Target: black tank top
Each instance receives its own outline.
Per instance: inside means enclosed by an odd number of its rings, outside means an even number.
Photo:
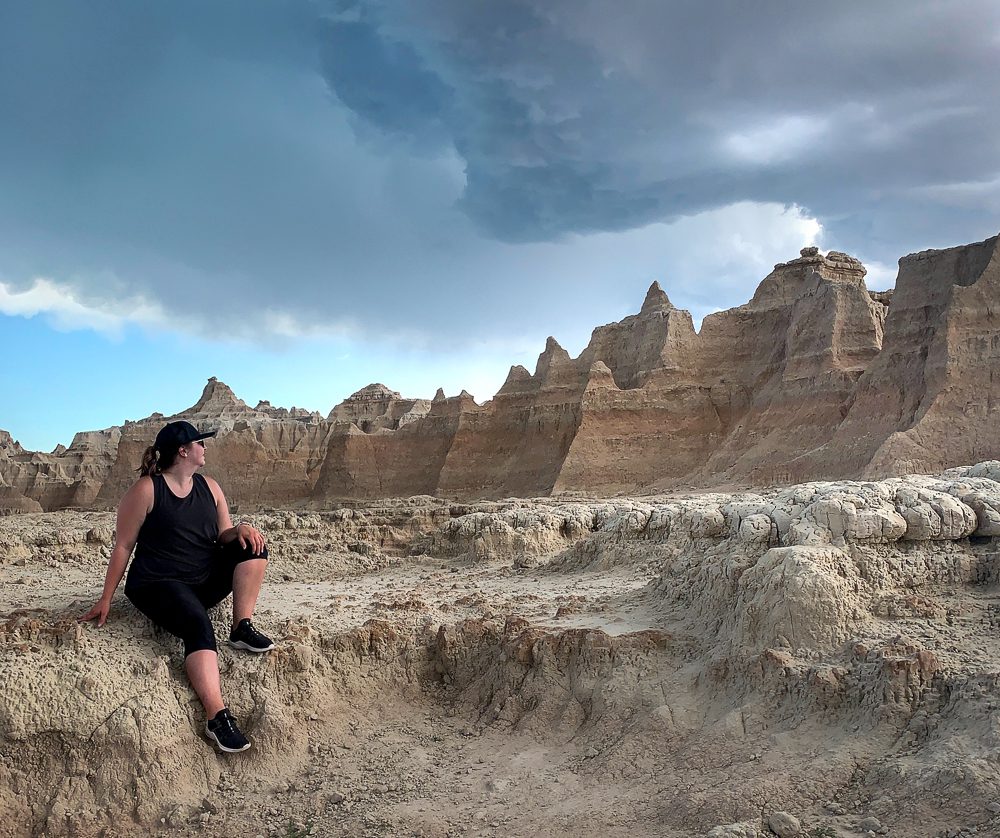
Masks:
[[[208,578],[212,560],[218,546],[218,513],[214,497],[204,477],[194,473],[192,489],[186,497],[178,498],[170,489],[162,475],[153,475],[154,501],[152,510],[146,517],[139,531],[134,557],[126,581],[126,587],[151,582],[169,580],[197,584]]]

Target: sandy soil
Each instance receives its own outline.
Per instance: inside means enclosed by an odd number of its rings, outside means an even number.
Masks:
[[[121,597],[104,629],[75,622],[100,591],[114,521],[108,513],[51,513],[0,518],[0,835],[435,836],[741,836],[1000,835],[1000,772],[997,764],[1000,596],[996,539],[959,530],[931,539],[853,537],[821,515],[833,539],[802,545],[794,521],[817,520],[808,503],[789,503],[773,495],[512,502],[458,507],[428,498],[325,511],[269,511],[257,515],[273,555],[256,622],[279,642],[276,651],[259,657],[222,648],[223,689],[255,747],[240,756],[217,755],[202,736],[202,713],[182,674],[179,642],[153,628]],[[760,530],[761,501],[785,530]],[[220,638],[228,620],[225,603],[214,614]]]

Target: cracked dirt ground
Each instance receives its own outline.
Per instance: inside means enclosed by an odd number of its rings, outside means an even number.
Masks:
[[[239,757],[217,755],[202,736],[202,714],[182,674],[179,643],[152,627],[120,597],[104,629],[75,622],[99,591],[114,524],[109,513],[51,513],[0,518],[0,835],[284,835],[296,824],[315,835],[511,835],[704,836],[728,824],[765,834],[770,815],[783,811],[800,820],[803,835],[855,836],[876,822],[885,834],[924,838],[975,827],[978,835],[1000,834],[1000,775],[997,762],[1000,596],[996,539],[940,497],[937,535],[913,539],[900,535],[885,491],[844,487],[681,498],[552,499],[457,505],[425,498],[330,510],[261,512],[273,558],[256,619],[280,645],[260,658],[222,648],[223,689],[255,746]],[[215,614],[220,637],[228,617],[224,605]],[[947,493],[945,483],[920,490]]]

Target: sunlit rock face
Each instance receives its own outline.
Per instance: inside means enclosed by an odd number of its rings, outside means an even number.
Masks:
[[[405,398],[381,384],[371,384],[339,403],[326,417],[300,408],[250,407],[221,382],[211,378],[196,405],[176,416],[154,415],[105,430],[78,434],[70,447],[47,454],[25,451],[7,434],[0,435],[0,509],[13,512],[113,506],[133,479],[143,451],[163,423],[179,417],[220,432],[210,444],[207,470],[223,482],[233,505],[252,507],[411,495],[475,498],[533,496],[574,491],[601,493],[684,486],[773,485],[816,479],[872,477],[931,471],[1000,457],[999,388],[995,371],[1000,360],[1000,273],[996,239],[902,258],[895,292],[868,292],[862,263],[847,254],[804,248],[798,258],[775,266],[746,305],[709,315],[696,333],[689,312],[675,308],[657,282],[652,284],[638,313],[595,329],[588,345],[576,359],[550,337],[532,372],[516,365],[493,399],[480,406],[467,392],[449,398],[440,390],[433,400]]]
[[[815,467],[829,469],[839,461],[844,472],[878,476],[916,471],[933,471],[960,463],[995,458],[1000,444],[998,362],[1000,358],[1000,330],[996,302],[1000,293],[1000,269],[996,237],[977,244],[940,251],[927,251],[901,258],[897,284],[885,325],[884,346],[859,383],[844,421]]]

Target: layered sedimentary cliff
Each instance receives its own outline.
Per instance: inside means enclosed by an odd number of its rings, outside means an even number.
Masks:
[[[551,337],[532,372],[516,365],[495,397],[481,406],[466,393],[447,399],[441,391],[433,400],[407,399],[380,384],[369,385],[334,408],[327,418],[299,409],[283,410],[264,402],[251,409],[223,383],[211,378],[199,402],[180,416],[221,431],[210,456],[211,471],[223,481],[234,503],[251,506],[424,494],[466,498],[538,495],[571,491],[602,493],[679,485],[778,484],[819,478],[876,476],[940,470],[958,464],[1000,457],[1000,433],[994,420],[1000,401],[995,369],[1000,358],[1000,274],[996,239],[902,258],[895,292],[869,292],[862,263],[846,254],[805,248],[798,259],[775,266],[746,305],[708,316],[697,333],[689,313],[676,308],[654,282],[638,314],[596,329],[586,349],[575,360]],[[42,454],[23,451],[7,434],[0,437],[0,508],[16,511],[112,505],[133,477],[140,455],[166,417],[156,415],[121,427],[78,435],[68,449]]]

